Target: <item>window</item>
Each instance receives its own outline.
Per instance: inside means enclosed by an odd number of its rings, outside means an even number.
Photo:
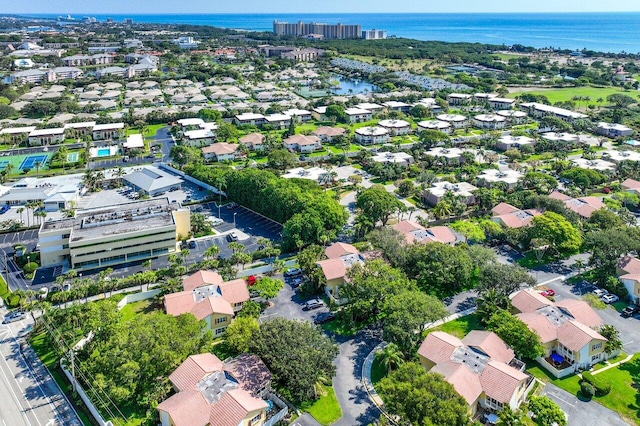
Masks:
[[[601,343],[597,343],[593,345],[592,346],[592,351],[594,351],[601,348],[602,347],[602,343],[600,342]]]
[[[591,360],[592,362],[598,360],[600,358],[600,354],[598,354],[593,356],[592,356]]]
[[[215,330],[215,335],[217,336],[222,334],[226,331],[226,327],[222,327],[224,328],[219,328]]]
[[[263,413],[260,413],[250,420],[250,425],[253,425],[257,423],[261,420],[262,414]]]
[[[227,318],[225,317],[220,317],[216,319],[215,322],[217,324],[225,323],[227,320]]]

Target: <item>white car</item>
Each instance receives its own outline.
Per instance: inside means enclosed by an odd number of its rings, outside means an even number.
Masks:
[[[619,300],[618,296],[617,296],[613,294],[607,294],[602,297],[602,301],[608,304],[610,304],[618,301]]]
[[[598,288],[593,291],[593,294],[600,298],[602,298],[610,293],[606,290]]]

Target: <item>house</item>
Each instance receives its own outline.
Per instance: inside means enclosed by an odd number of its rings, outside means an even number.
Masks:
[[[497,97],[493,97],[488,100],[490,107],[494,110],[508,110],[512,108],[515,104],[515,99],[503,98]]]
[[[403,102],[395,101],[388,101],[381,104],[389,111],[394,111],[403,113],[407,113],[411,110],[412,106],[412,105]]]
[[[271,426],[273,422],[267,422],[267,409],[273,405],[271,394],[271,373],[259,357],[245,353],[225,362],[210,353],[189,356],[168,378],[175,393],[157,405],[161,426],[207,426],[211,425],[226,426]],[[287,413],[286,406],[277,415],[282,418],[281,412]]]
[[[513,110],[498,110],[497,114],[507,119],[509,123],[513,125],[522,124],[526,123],[527,117],[527,113],[523,111]]]
[[[214,133],[210,130],[204,129],[199,129],[197,130],[191,130],[184,132],[182,140],[183,144],[193,147],[199,147],[211,145],[213,142],[215,137]]]
[[[520,228],[529,226],[533,226],[531,222],[534,217],[542,214],[542,211],[535,209],[521,210],[507,203],[500,203],[491,210],[492,214],[492,221],[498,223],[503,226],[509,228]]]
[[[568,209],[578,214],[581,218],[588,219],[596,211],[606,207],[600,198],[591,196],[577,198],[573,198],[554,190],[549,196],[549,198],[556,199],[562,201]]]
[[[355,134],[355,138],[356,142],[362,145],[382,144],[388,142],[390,138],[389,131],[383,127],[373,126],[368,126],[356,129]]]
[[[477,178],[479,185],[486,187],[492,187],[499,183],[503,184],[509,189],[515,188],[519,181],[523,177],[523,173],[516,170],[510,169],[496,170],[498,169],[485,169]]]
[[[629,137],[633,135],[634,131],[630,128],[621,124],[613,123],[599,122],[596,128],[595,132],[600,135],[602,135],[610,138],[623,137]]]
[[[235,121],[237,125],[247,125],[260,126],[265,123],[265,116],[261,114],[249,113],[244,113],[235,116]]]
[[[232,144],[220,142],[201,148],[201,150],[204,156],[205,160],[210,161],[232,161],[237,157],[239,144]]]
[[[355,108],[369,111],[373,114],[375,114],[379,112],[381,112],[385,109],[384,106],[374,103],[368,103],[364,102],[366,103],[360,103],[355,105]]]
[[[453,164],[458,163],[462,161],[462,154],[465,152],[474,152],[458,148],[450,148],[436,147],[432,148],[425,152],[425,155],[438,158],[444,160],[448,164]]]
[[[546,116],[552,116],[568,122],[572,122],[581,119],[585,119],[589,117],[584,114],[553,106],[533,102],[531,103],[521,103],[520,106],[521,109],[528,112],[532,116],[538,118],[542,118]]]
[[[74,137],[87,136],[85,135],[91,134],[93,128],[97,123],[94,121],[89,121],[87,122],[82,122],[68,123],[64,125],[65,132],[67,136]]]
[[[472,95],[466,94],[454,93],[452,93],[448,95],[446,99],[449,104],[449,105],[456,106],[461,105],[465,105],[470,103],[473,97]]]
[[[405,135],[411,132],[411,124],[404,120],[397,120],[381,120],[378,124],[378,126],[388,130],[391,136]]]
[[[239,143],[246,146],[249,149],[253,151],[263,151],[265,148],[264,141],[265,143],[265,135],[258,133],[251,133],[240,138]]]
[[[348,118],[350,123],[357,123],[364,122],[372,120],[373,115],[372,112],[366,109],[358,108],[346,108],[344,111]]]
[[[464,115],[456,114],[439,114],[436,118],[440,121],[446,122],[450,124],[453,128],[457,129],[464,128],[467,124],[467,119]]]
[[[320,138],[321,142],[330,142],[336,137],[340,136],[345,135],[347,129],[339,127],[332,127],[322,126],[314,130],[312,134]]]
[[[375,152],[371,158],[373,162],[384,164],[396,164],[402,166],[407,167],[414,163],[414,158],[406,152],[398,152],[394,153],[388,152]]]
[[[524,146],[535,146],[535,139],[524,136],[520,136],[502,135],[496,143],[495,148],[501,151],[506,151],[512,149],[519,149]]]
[[[328,121],[326,114],[326,106],[319,106],[321,107],[317,107],[312,110],[312,115],[314,119],[321,122],[325,122]]]
[[[126,152],[133,150],[140,150],[144,149],[144,140],[142,134],[132,134],[127,137],[126,141],[122,144],[123,150]]]
[[[283,146],[290,150],[295,150],[302,153],[312,153],[317,150],[322,149],[322,145],[319,137],[311,135],[312,136],[300,135],[293,135],[283,140]]]
[[[297,109],[290,109],[283,111],[283,115],[284,114],[294,119],[294,121],[300,123],[304,123],[310,121],[312,118],[312,114],[311,112],[307,110]]]
[[[124,128],[124,123],[108,123],[106,124],[98,124],[93,127],[92,134],[93,141],[102,140],[120,139],[122,136]]]
[[[534,379],[524,372],[525,364],[517,359],[513,351],[494,332],[473,330],[461,340],[445,332],[435,331],[428,334],[418,350],[419,361],[429,372],[441,374],[466,401],[469,414],[473,417],[479,408],[491,411],[498,412],[507,406],[516,411],[533,387]]]
[[[28,135],[35,130],[36,130],[35,126],[29,126],[27,127],[4,128],[0,130],[0,137],[3,141],[20,144],[28,139]]]
[[[481,114],[473,116],[473,123],[474,127],[481,129],[486,129],[493,130],[504,129],[506,122],[506,118],[496,114]]]
[[[392,226],[392,228],[402,234],[405,238],[408,244],[419,243],[425,243],[436,242],[449,245],[455,245],[455,243],[465,240],[464,238],[454,232],[451,228],[444,226],[438,226],[426,228],[419,224],[418,223],[404,220]]]
[[[265,122],[264,124],[269,124],[277,129],[283,129],[288,127],[292,121],[292,117],[285,114],[271,114],[264,117]]]
[[[347,273],[348,269],[357,263],[364,264],[364,258],[356,248],[350,244],[338,242],[331,245],[325,249],[325,254],[328,258],[315,263],[321,269],[326,281],[325,288],[325,293],[332,298],[336,298],[341,286],[348,282]]]
[[[433,206],[434,206],[444,198],[447,194],[451,193],[453,196],[460,197],[465,204],[470,205],[475,203],[475,197],[473,192],[479,188],[466,182],[452,183],[445,181],[433,183],[432,187],[426,190],[425,191],[422,196],[423,200]]]
[[[74,56],[70,56],[62,58],[62,61],[65,66],[83,66],[90,65],[92,60],[92,57],[88,55],[72,55]]]
[[[29,133],[28,140],[28,144],[31,146],[38,145],[36,146],[53,145],[60,144],[64,142],[65,136],[65,128],[48,128],[46,129],[40,129],[34,130]]]
[[[640,196],[640,181],[635,180],[633,179],[629,178],[624,181],[621,184],[622,189],[627,192],[638,195]]]
[[[617,276],[627,290],[630,298],[633,303],[640,304],[640,260],[632,256],[625,256],[618,262],[617,269]]]
[[[438,120],[429,120],[425,121],[422,121],[417,124],[418,128],[418,131],[431,130],[439,131],[445,134],[450,134],[452,130],[451,129],[451,124],[447,122]]]
[[[198,320],[205,320],[208,329],[212,330],[214,336],[222,335],[234,316],[250,298],[246,283],[242,278],[226,282],[225,283],[217,272],[201,270],[183,280],[183,291],[166,295],[164,300],[166,314],[176,316],[191,312]]]
[[[607,339],[600,334],[596,330],[603,322],[597,313],[585,302],[581,300],[569,299],[554,303],[544,297],[534,290],[522,290],[510,296],[513,310],[517,317],[525,323],[529,329],[538,335],[544,347],[544,354],[536,359],[542,366],[557,378],[564,377],[580,370],[588,370],[595,364],[618,354],[606,354],[603,349]]]

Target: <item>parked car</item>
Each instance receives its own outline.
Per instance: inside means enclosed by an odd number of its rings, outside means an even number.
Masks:
[[[616,302],[619,300],[618,296],[617,296],[613,294],[607,294],[602,297],[602,301],[608,304]]]
[[[555,295],[555,291],[551,289],[548,289],[541,292],[541,295],[545,297],[551,297]]]
[[[7,204],[5,204],[0,207],[0,214],[3,214],[10,210],[10,206]]]
[[[227,204],[226,207],[229,210],[236,209],[234,208],[238,207],[237,203],[233,202],[231,202]]]
[[[300,276],[296,276],[290,279],[290,284],[293,289],[294,289],[300,286],[304,281],[304,277]]]
[[[335,319],[335,314],[334,314],[330,312],[322,312],[316,316],[314,320],[314,324],[321,324],[332,321]]]
[[[308,311],[308,310],[312,310],[320,308],[324,306],[324,302],[322,300],[315,298],[317,299],[312,299],[306,302],[303,307],[303,310]]]
[[[20,311],[12,311],[4,317],[3,324],[6,324],[22,320],[26,315],[24,312]]]
[[[197,248],[197,243],[194,239],[188,241],[188,247],[189,249],[193,249]]]
[[[607,290],[596,288],[597,289],[593,290],[593,294],[594,294],[600,298],[602,298],[607,295],[609,294]]]
[[[284,272],[284,276],[288,278],[297,276],[302,274],[302,270],[299,268],[289,268]]]
[[[638,306],[636,305],[629,305],[623,309],[621,313],[622,317],[629,317],[633,316],[639,312],[640,310]]]
[[[238,241],[238,237],[236,233],[233,231],[228,234],[227,234],[226,238],[228,242]]]

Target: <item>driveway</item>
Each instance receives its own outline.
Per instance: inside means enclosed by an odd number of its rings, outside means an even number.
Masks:
[[[611,426],[624,426],[628,425],[617,413],[605,407],[594,401],[582,401],[575,396],[551,384],[547,384],[541,394],[547,396],[559,405],[568,417],[568,426],[580,426],[597,424]]]

